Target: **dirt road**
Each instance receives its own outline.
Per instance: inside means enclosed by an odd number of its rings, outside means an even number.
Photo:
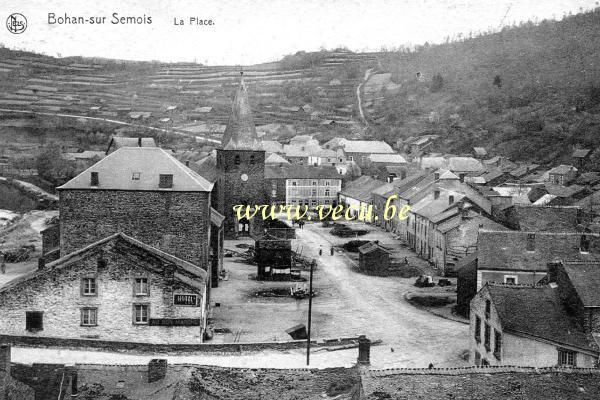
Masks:
[[[414,307],[403,298],[405,293],[416,290],[412,284],[414,279],[369,276],[355,271],[353,267],[354,262],[343,253],[339,252],[330,257],[329,252],[330,244],[339,243],[339,239],[329,234],[328,230],[315,223],[305,225],[304,229],[296,231],[299,239],[310,254],[318,258],[321,271],[326,275],[342,296],[341,301],[349,306],[344,312],[347,325],[372,338],[382,339],[385,345],[373,349],[373,357],[387,366],[417,366],[426,367],[431,361],[436,365],[462,365],[460,354],[468,348],[468,326],[457,322],[446,320]],[[320,245],[324,249],[323,256],[317,256]],[[414,259],[415,254],[406,249],[407,255]]]

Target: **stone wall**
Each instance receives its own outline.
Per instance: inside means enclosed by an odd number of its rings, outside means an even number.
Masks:
[[[490,312],[487,316],[485,312],[486,300],[491,300],[489,292],[485,289],[478,292],[471,301],[470,306],[470,327],[469,331],[470,353],[470,361],[476,365],[481,365],[475,361],[475,354],[479,353],[482,361],[484,359],[488,361],[490,365],[501,365],[506,363],[504,358],[506,357],[507,350],[504,345],[504,333],[498,316],[492,301]],[[502,333],[502,345],[499,359],[494,354],[494,337],[496,331]],[[490,327],[490,346],[489,351],[485,346],[485,326],[487,323]],[[475,335],[477,317],[480,317],[480,341],[477,341]]]
[[[60,233],[61,257],[115,233],[121,232],[154,247],[208,270],[210,221],[210,194],[205,192],[139,191],[80,190],[60,190]]]
[[[204,315],[203,307],[173,306],[173,293],[196,293],[203,299],[204,293],[180,284],[168,276],[168,270],[148,256],[132,258],[124,255],[107,245],[89,257],[72,261],[70,265],[60,265],[56,268],[50,267],[37,276],[0,293],[0,330],[1,334],[36,337],[94,339],[159,343],[198,343],[202,341]],[[149,318],[189,318],[200,319],[200,326],[160,326],[138,325],[133,323],[133,304],[149,304]],[[43,330],[36,332],[26,331],[26,311],[43,311]],[[81,326],[81,310],[84,306],[97,308],[97,326]],[[148,277],[149,287],[149,296],[134,296],[133,283],[136,277]],[[96,277],[97,296],[82,296],[81,279],[85,277]],[[98,262],[99,257],[106,261],[105,267]]]

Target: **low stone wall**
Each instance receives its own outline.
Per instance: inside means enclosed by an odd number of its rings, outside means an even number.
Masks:
[[[152,354],[159,353],[179,354],[204,353],[235,354],[257,352],[265,350],[288,350],[305,348],[307,340],[299,340],[272,342],[221,343],[177,344],[158,344],[135,342],[123,342],[83,339],[66,339],[22,336],[0,335],[0,343],[9,344],[22,347],[61,348],[76,350],[92,350],[112,352]],[[311,347],[333,347],[354,344],[358,344],[358,336],[348,338],[312,340]]]
[[[365,374],[372,377],[383,377],[397,375],[460,375],[473,374],[528,373],[534,374],[557,373],[600,374],[600,369],[594,368],[589,368],[549,367],[542,368],[507,365],[499,365],[497,366],[482,366],[446,368],[403,368],[377,369],[365,370]]]

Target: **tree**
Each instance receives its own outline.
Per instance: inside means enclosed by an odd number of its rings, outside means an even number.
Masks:
[[[50,142],[38,156],[36,160],[36,166],[38,174],[41,178],[50,182],[58,186],[64,183],[74,176],[74,166],[62,157],[60,145],[56,142]]]
[[[444,81],[442,76],[438,73],[432,77],[431,87],[430,88],[431,92],[437,92],[441,90],[444,84]]]

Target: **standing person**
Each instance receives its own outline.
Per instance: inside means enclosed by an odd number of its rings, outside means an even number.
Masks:
[[[331,246],[330,251],[330,255],[333,256],[334,254],[334,250],[333,246]]]
[[[5,274],[6,270],[5,255],[4,253],[0,253],[0,272],[3,274]]]

